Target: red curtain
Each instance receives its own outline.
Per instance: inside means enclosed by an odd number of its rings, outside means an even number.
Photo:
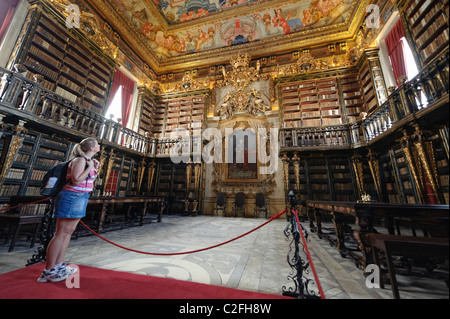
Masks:
[[[389,56],[390,57],[394,75],[398,86],[402,85],[398,81],[399,76],[407,76],[407,72],[406,63],[404,55],[403,43],[401,38],[405,36],[405,32],[401,20],[398,21],[388,35],[385,40]]]
[[[427,195],[427,199],[426,200],[428,204],[436,204],[436,200],[434,192],[429,179],[427,175],[425,173],[424,176],[425,187]]]
[[[122,107],[122,126],[126,126],[128,122],[131,105],[134,86],[135,83],[119,70],[117,69],[114,76],[114,79],[112,84],[110,96],[112,101],[119,88],[122,87],[122,99],[121,103]]]
[[[1,0],[0,3],[0,42],[1,42],[3,38],[14,15],[14,13],[18,4],[19,0]]]

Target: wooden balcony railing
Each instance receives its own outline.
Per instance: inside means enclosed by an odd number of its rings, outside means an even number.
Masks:
[[[26,78],[20,74],[16,73],[0,68],[0,75],[1,79],[0,90],[0,113],[12,114],[18,117],[22,120],[36,122],[53,127],[57,129],[71,130],[76,134],[83,134],[94,137],[142,154],[149,156],[157,156],[157,150],[160,149],[158,140],[138,133],[123,126],[123,125],[78,105],[44,88],[37,83]],[[165,140],[164,144],[168,144]]]
[[[280,139],[281,149],[289,150],[293,148],[352,148],[367,144],[376,138],[386,133],[391,132],[402,119],[418,117],[429,108],[440,102],[443,98],[448,97],[449,89],[449,51],[448,50],[437,58],[414,78],[398,88],[388,97],[386,101],[364,119],[353,123],[343,125],[302,128],[280,129]]]
[[[352,123],[336,126],[280,129],[280,142],[281,150],[321,148],[331,149],[342,148],[353,148],[365,145],[376,138],[388,132],[392,131],[401,120],[413,116],[418,116],[428,108],[448,96],[449,88],[449,51],[447,50],[411,80],[405,83],[390,94],[386,101],[364,119]],[[44,88],[39,84],[30,80],[19,74],[0,68],[1,83],[0,90],[0,112],[14,115],[26,121],[37,121],[55,127],[63,128],[86,134],[148,156],[154,157],[169,156],[175,152],[179,152],[180,139],[162,138],[158,139],[142,135],[98,114],[80,106]],[[190,146],[194,151],[197,140],[192,138]]]

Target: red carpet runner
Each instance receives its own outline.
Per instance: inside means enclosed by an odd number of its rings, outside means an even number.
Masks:
[[[223,287],[170,279],[102,269],[85,266],[79,266],[79,288],[68,288],[65,281],[54,283],[40,283],[36,281],[43,268],[43,264],[39,264],[0,275],[0,299],[281,299],[288,298],[281,295],[266,294]],[[78,283],[73,279],[68,283],[73,286]]]

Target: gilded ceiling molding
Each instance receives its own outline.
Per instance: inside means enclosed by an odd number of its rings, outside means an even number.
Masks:
[[[251,52],[254,57],[273,55],[277,53],[281,53],[322,44],[332,42],[341,42],[352,38],[352,34],[347,31],[342,31],[329,35],[325,35],[304,40],[301,40],[301,35],[298,36],[298,39],[284,39],[289,42],[284,44],[277,43],[277,51],[273,50],[273,40],[265,40],[223,48],[210,50],[206,52],[194,53],[184,56],[173,57],[168,59],[161,63],[159,71],[163,73],[173,72],[202,66],[222,64],[226,63],[232,55],[242,52],[248,53]],[[284,37],[280,37],[281,42]]]
[[[126,42],[128,42],[137,55],[154,70],[155,73],[159,73],[160,66],[159,63],[160,59],[154,54],[153,49],[147,46],[146,43],[148,41],[142,33],[137,33],[132,24],[127,20],[120,16],[116,7],[112,6],[107,0],[87,0],[88,3],[95,9],[100,12],[112,27],[116,30],[120,30],[121,36]],[[105,12],[111,13],[106,16]]]
[[[251,53],[254,57],[278,54],[331,42],[339,42],[351,40],[355,38],[365,14],[365,8],[370,0],[362,0],[357,9],[358,1],[353,2],[349,12],[354,12],[354,15],[348,15],[345,22],[284,35],[279,35],[248,43],[208,50],[203,52],[182,54],[178,56],[168,57],[158,56],[154,49],[150,46],[150,42],[143,33],[138,31],[134,25],[119,13],[119,9],[106,0],[86,0],[97,10],[102,14],[115,30],[120,30],[121,36],[131,47],[157,74],[161,74],[226,63],[230,56],[239,52]],[[209,17],[201,18],[184,23],[169,26],[152,0],[143,0],[145,4],[152,12],[157,23],[161,23],[161,28],[169,30],[169,36],[178,31],[185,30],[191,27],[204,25],[219,19],[218,14],[213,14]],[[267,1],[220,12],[220,17],[241,16],[250,10],[263,5],[265,9],[298,2],[290,0],[291,1]]]

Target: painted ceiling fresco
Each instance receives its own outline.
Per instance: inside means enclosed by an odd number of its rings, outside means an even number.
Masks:
[[[214,18],[197,25],[191,24],[187,27],[183,27],[183,21],[199,19],[200,16],[207,16],[217,12],[241,8],[254,2],[271,3],[264,0],[150,0],[162,11],[165,18],[170,23],[177,23],[175,28],[170,30],[157,20],[149,7],[149,3],[145,1],[127,0],[111,0],[112,4],[120,14],[124,17],[136,28],[136,32],[143,34],[148,41],[148,45],[161,59],[171,57],[248,43],[262,40],[274,36],[287,35],[307,30],[318,29],[346,22],[356,9],[358,0],[304,0],[284,5],[279,1],[273,1],[273,7],[266,5],[264,10],[258,11],[253,10],[238,16],[232,16],[226,19],[221,19],[219,14],[214,15]]]
[[[153,0],[169,24],[188,21],[222,11],[255,2],[261,2],[261,0],[166,0]]]

